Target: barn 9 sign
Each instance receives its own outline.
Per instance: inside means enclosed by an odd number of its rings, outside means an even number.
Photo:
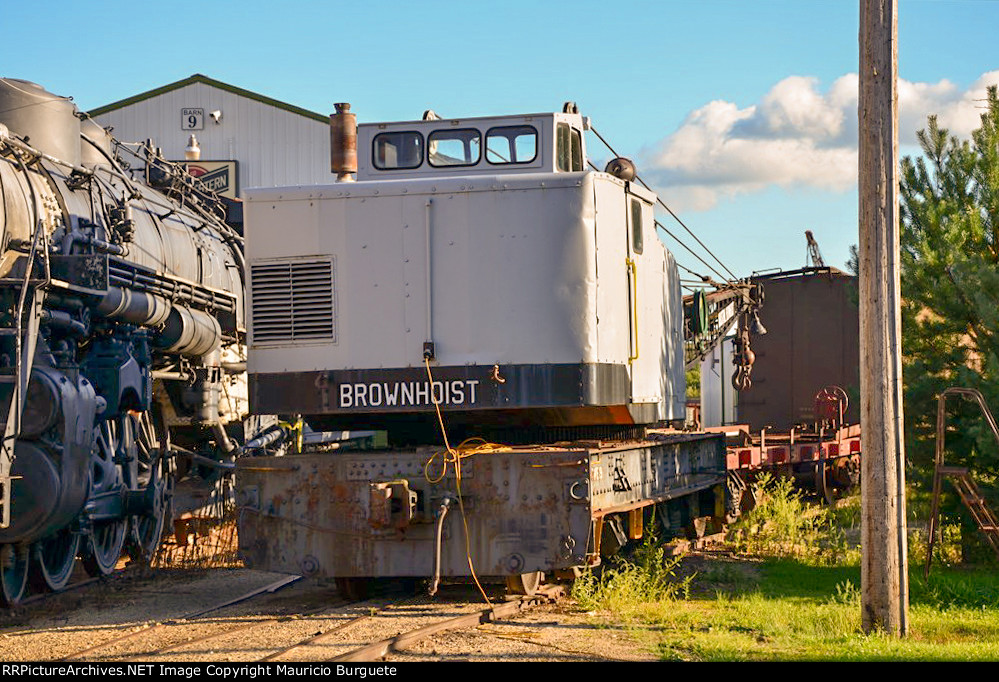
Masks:
[[[181,114],[181,126],[182,130],[202,130],[204,126],[204,108],[183,108]]]

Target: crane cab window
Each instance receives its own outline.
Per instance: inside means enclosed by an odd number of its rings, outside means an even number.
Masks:
[[[380,170],[414,169],[422,165],[423,155],[423,136],[417,132],[388,132],[376,135],[373,141],[373,165]]]
[[[559,171],[568,172],[583,171],[582,144],[581,132],[565,123],[558,123],[556,133],[556,151],[557,167]]]
[[[428,160],[431,166],[438,167],[467,166],[478,164],[481,156],[481,137],[479,131],[475,129],[459,129],[457,130],[441,130],[432,132],[428,138]]]
[[[537,155],[537,131],[534,127],[527,125],[520,126],[508,126],[491,128],[486,134],[486,160],[492,164],[519,164],[533,162]]]
[[[643,209],[642,202],[632,197],[631,202],[631,227],[632,249],[634,253],[641,254],[643,250],[643,231],[642,217]]]

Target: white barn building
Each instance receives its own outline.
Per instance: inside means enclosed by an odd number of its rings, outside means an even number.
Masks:
[[[241,196],[243,188],[324,184],[334,181],[330,168],[329,117],[197,74],[188,78],[91,110],[88,114],[103,127],[111,127],[113,136],[123,142],[141,142],[150,138],[168,160],[183,161],[190,136],[195,134],[200,150],[201,173],[217,174],[216,191],[232,198]]]

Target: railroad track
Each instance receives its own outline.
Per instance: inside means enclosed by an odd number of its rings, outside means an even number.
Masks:
[[[271,661],[286,663],[322,661],[371,661],[405,650],[426,638],[455,629],[465,629],[507,618],[531,605],[555,599],[562,588],[552,587],[533,597],[504,599],[501,589],[492,590],[493,606],[486,609],[479,595],[468,586],[454,585],[434,598],[390,588],[364,601],[348,599],[333,590],[289,576],[257,586],[249,591],[195,608],[178,593],[173,606],[186,603],[189,609],[174,617],[143,621],[106,618],[99,628],[78,616],[67,625],[5,633],[0,629],[0,660],[37,660],[170,663],[179,662]],[[167,598],[178,588],[136,585],[134,599]],[[44,646],[45,657],[29,654],[35,637],[53,643]],[[23,657],[4,655],[7,644],[26,652]]]
[[[555,601],[566,593],[561,585],[554,585],[540,590],[536,595],[515,597],[503,603],[421,626],[389,638],[380,640],[358,648],[335,657],[331,662],[369,662],[379,660],[390,654],[406,650],[415,644],[439,633],[451,630],[469,628],[511,617],[520,611],[533,605]]]
[[[148,566],[137,564],[129,564],[106,576],[92,577],[86,577],[82,570],[63,588],[58,591],[43,591],[35,592],[26,597],[13,607],[6,606],[0,607],[0,613],[19,613],[29,607],[34,607],[45,602],[57,599],[61,596],[78,592],[86,588],[119,583],[123,581],[135,580],[150,575]]]
[[[85,660],[90,656],[115,647],[119,648],[134,640],[143,643],[163,631],[182,626],[217,611],[242,603],[260,595],[272,593],[298,580],[300,576],[289,576],[236,597],[186,614],[178,618],[162,622],[145,624],[122,635],[108,639],[63,657],[60,661],[70,661]],[[202,642],[206,640],[231,634],[264,624],[259,622],[251,622],[246,624],[225,629],[213,634],[203,634],[196,638],[169,645],[143,653],[154,654],[174,650],[194,641]],[[278,622],[280,618],[275,618],[270,621]]]
[[[141,643],[142,652],[129,656],[103,656],[101,660],[164,662],[180,660],[191,661],[206,656],[211,660],[232,660],[266,662],[295,662],[310,661],[355,662],[374,661],[390,653],[401,651],[430,636],[453,629],[466,628],[508,617],[529,606],[551,600],[562,590],[554,586],[547,592],[531,597],[519,597],[487,608],[465,601],[465,594],[453,601],[441,603],[424,595],[402,596],[394,592],[383,597],[361,601],[339,598],[322,607],[287,615],[243,622],[237,621],[208,623],[201,619],[186,619],[163,625],[162,630],[178,629],[166,646],[149,646],[151,632],[147,630],[134,633],[128,637]],[[191,627],[197,630],[197,634],[180,634]],[[302,638],[298,634],[303,630],[316,630]],[[212,627],[213,631],[205,633],[205,627]]]

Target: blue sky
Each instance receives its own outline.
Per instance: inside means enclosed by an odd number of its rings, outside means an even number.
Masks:
[[[333,102],[350,101],[361,121],[412,119],[429,107],[447,117],[558,110],[564,100],[574,100],[618,152],[636,160],[641,174],[707,245],[739,276],[774,267],[792,269],[805,265],[805,229],[813,230],[827,263],[842,267],[857,236],[856,151],[856,75],[858,67],[858,6],[855,0],[745,0],[566,2],[304,2],[298,0],[195,3],[76,2],[5,2],[0,75],[35,81],[55,93],[73,96],[82,109],[94,108],[198,73],[319,112],[331,112]],[[899,55],[902,153],[915,154],[914,133],[933,112],[955,132],[965,135],[973,128],[985,83],[999,82],[999,2],[992,0],[899,0]],[[702,273],[706,268],[667,239],[681,263]],[[590,157],[606,160],[606,150],[591,136]]]

